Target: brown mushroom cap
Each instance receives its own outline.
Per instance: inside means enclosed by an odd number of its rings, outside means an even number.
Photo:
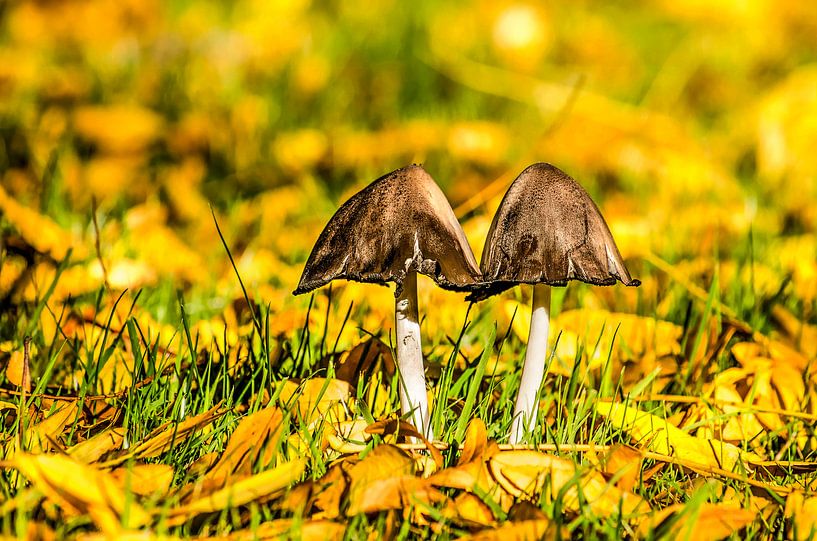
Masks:
[[[608,227],[599,210],[586,191],[574,180],[561,170],[549,164],[537,163],[526,168],[514,181],[505,195],[495,215],[487,237],[481,261],[484,283],[469,298],[475,300],[481,300],[521,283],[563,286],[570,280],[577,280],[596,285],[612,285],[618,280],[629,286],[639,286],[641,281],[631,278]]]
[[[412,165],[384,175],[346,201],[330,220],[320,235],[308,259],[295,294],[302,294],[322,286],[335,279],[384,284],[392,281],[397,285],[396,296],[401,293],[403,280],[408,272],[413,271],[429,276],[442,288],[457,291],[472,290],[481,276],[471,249],[449,203],[436,183],[421,166]]]

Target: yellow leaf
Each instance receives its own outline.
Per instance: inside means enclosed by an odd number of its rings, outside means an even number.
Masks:
[[[345,421],[338,423],[327,425],[324,435],[329,446],[336,451],[343,454],[359,453],[365,450],[367,446],[367,442],[371,439],[371,435],[365,431],[369,423],[361,418],[349,421]]]
[[[108,151],[118,153],[127,153],[141,150],[149,144],[159,136],[162,128],[162,119],[155,113],[143,107],[123,105],[113,106],[86,106],[78,108],[75,113],[74,124],[77,133],[86,139],[99,145]]]
[[[124,428],[112,428],[103,431],[84,441],[72,447],[67,451],[72,458],[84,463],[91,463],[98,460],[107,453],[112,451],[121,449],[124,440],[125,432]]]
[[[150,496],[154,494],[165,494],[169,491],[174,475],[174,470],[171,466],[164,464],[127,464],[111,471],[111,475],[121,488],[142,496]]]
[[[298,415],[309,423],[319,418],[323,418],[329,421],[342,421],[345,417],[345,404],[351,396],[351,388],[348,382],[336,379],[312,378],[304,381],[299,385],[289,379],[283,383],[284,387],[280,395],[281,404],[286,407],[295,397]]]
[[[730,505],[706,503],[695,509],[683,504],[673,505],[657,512],[639,526],[640,537],[647,538],[662,522],[676,516],[678,521],[672,525],[672,538],[680,540],[688,539],[698,541],[717,541],[732,535],[752,522],[755,517],[755,512]]]
[[[344,463],[340,462],[330,467],[327,473],[320,479],[314,482],[314,488],[313,488],[315,508],[319,510],[312,518],[325,518],[334,519],[340,516],[340,507],[342,499],[345,494],[348,485],[347,478],[343,471]]]
[[[209,538],[213,541],[256,541],[290,539],[298,539],[302,541],[342,541],[347,525],[327,520],[309,520],[279,519],[274,521],[264,522],[253,528],[234,532],[226,536]]]
[[[233,507],[241,506],[251,502],[272,497],[281,493],[299,479],[303,473],[307,464],[306,459],[295,459],[263,472],[240,480],[210,494],[173,509],[170,512],[172,524],[179,524],[199,514],[210,513]]]
[[[348,496],[349,502],[348,514],[353,515],[370,505],[369,491],[371,487],[384,480],[412,476],[416,467],[411,457],[395,446],[386,444],[376,446],[364,459],[349,468],[348,473],[350,484]],[[388,486],[391,495],[400,494],[401,486]],[[384,505],[396,505],[394,501],[383,502]],[[415,487],[406,485],[402,488],[410,489]]]
[[[11,354],[6,367],[6,377],[10,383],[29,392],[31,391],[31,384],[29,368],[27,365],[23,350],[16,350]]]
[[[801,540],[813,539],[813,535],[817,532],[817,496],[806,497],[800,492],[793,492],[787,497],[785,509],[785,516],[792,521],[790,532],[791,538],[798,541]]]
[[[550,491],[544,495],[551,501],[561,496],[561,505],[565,508],[578,512],[581,506],[579,501],[584,500],[594,513],[609,516],[620,512],[627,515],[645,511],[649,509],[648,503],[638,496],[607,483],[600,473],[590,470],[578,470],[574,461],[535,451],[516,450],[501,452],[491,458],[489,464],[492,475],[503,489],[515,498],[536,499],[546,486]]]
[[[282,422],[284,418],[280,409],[273,407],[266,407],[243,418],[231,436],[225,449],[219,460],[215,465],[201,480],[201,490],[209,492],[216,488],[221,488],[229,481],[231,476],[242,476],[251,474],[253,466],[265,467],[272,462],[281,437]]]
[[[474,491],[478,489],[484,493],[488,493],[495,484],[483,460],[473,460],[464,464],[453,467],[446,468],[430,476],[429,480],[433,485],[442,487],[455,488],[468,491]]]
[[[738,464],[760,459],[757,455],[743,451],[734,445],[713,439],[705,439],[692,436],[663,419],[639,410],[635,407],[618,403],[600,402],[596,406],[596,411],[610,420],[611,426],[619,428],[628,433],[637,444],[645,446],[652,451],[666,455],[681,457],[688,461],[732,471]]]
[[[452,503],[457,517],[467,525],[490,526],[495,525],[495,518],[490,508],[478,497],[472,493],[464,492],[456,497]]]
[[[28,443],[31,451],[47,451],[51,449],[52,445],[51,441],[58,441],[66,427],[74,422],[79,412],[79,403],[75,401],[68,401],[60,403],[56,410],[47,418],[29,429],[27,436]]]
[[[154,458],[162,454],[174,446],[179,444],[196,431],[208,425],[223,415],[225,411],[220,411],[220,403],[209,410],[178,423],[167,423],[156,429],[151,437],[135,447],[129,455],[139,458]],[[127,459],[127,455],[112,462],[117,464]]]
[[[13,198],[0,185],[0,211],[5,219],[19,232],[23,239],[38,251],[49,254],[56,260],[61,260],[66,256],[68,249],[74,247],[75,243],[71,235],[50,218],[42,215],[30,208],[19,203]],[[85,254],[75,250],[74,256],[80,258]]]
[[[78,462],[64,455],[48,454],[34,455],[21,453],[16,456],[13,461],[15,467],[27,478],[51,501],[62,508],[67,513],[77,515],[87,514],[102,531],[112,535],[119,531],[121,527],[134,528],[147,524],[151,517],[135,502],[128,500],[114,478],[108,473]],[[126,516],[127,522],[122,524]]]
[[[536,540],[543,541],[564,538],[559,536],[559,528],[549,520],[525,520],[517,522],[508,522],[497,528],[478,532],[474,534],[461,537],[460,541],[519,541]]]

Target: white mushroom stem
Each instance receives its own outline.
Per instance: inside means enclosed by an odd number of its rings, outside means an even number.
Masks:
[[[427,397],[418,313],[416,273],[412,271],[407,273],[403,286],[402,294],[396,299],[395,317],[396,322],[397,360],[399,376],[399,395],[403,415],[409,414],[413,425],[430,440],[433,440]]]
[[[520,444],[526,433],[532,432],[536,425],[539,398],[538,394],[544,375],[547,357],[547,350],[550,314],[551,291],[550,286],[543,284],[535,284],[533,294],[531,320],[526,354],[512,422],[509,444]]]

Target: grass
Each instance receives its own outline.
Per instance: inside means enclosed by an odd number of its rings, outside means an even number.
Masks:
[[[258,304],[247,310],[244,336],[226,349],[199,347],[203,338],[192,329],[183,296],[179,294],[173,334],[163,346],[163,337],[143,328],[133,312],[137,305],[151,305],[149,291],[118,295],[111,307],[126,306],[125,333],[112,326],[113,315],[107,315],[93,337],[64,339],[61,346],[45,343],[36,327],[32,334],[33,344],[40,353],[31,359],[32,380],[38,383],[20,411],[46,411],[55,404],[42,393],[76,397],[79,414],[61,436],[58,448],[69,448],[113,423],[121,425],[131,445],[167,423],[176,424],[220,404],[226,414],[149,461],[174,467],[174,486],[183,486],[200,475],[191,466],[208,453],[220,452],[239,419],[270,404],[278,404],[286,414],[286,433],[298,434],[305,443],[309,466],[305,478],[318,480],[328,471],[333,459],[319,448],[325,425],[310,426],[293,406],[298,395],[281,400],[282,383],[294,377],[301,381],[332,374],[339,358],[326,329],[339,326],[326,315],[313,327],[308,314],[300,332],[272,344],[269,328],[272,307]],[[495,324],[479,305],[472,307],[454,344],[427,344],[428,365],[440,365],[440,377],[431,381],[435,404],[433,422],[439,439],[450,445],[445,464],[453,466],[469,420],[476,417],[485,421],[489,436],[502,442],[510,427],[510,413],[525,346],[511,332],[495,337]],[[621,400],[649,389],[665,394],[700,396],[701,384],[692,374],[695,368],[682,360],[677,373],[659,390],[652,384],[655,373],[647,374],[643,382],[624,390],[620,374],[612,372],[610,350],[601,371],[591,371],[578,362],[569,377],[550,375],[543,386],[539,425],[545,431],[531,434],[530,443],[591,444],[602,446],[630,442],[630,437],[594,413],[594,405],[598,396],[615,396]],[[702,502],[718,502],[731,493],[748,502],[753,494],[743,483],[727,479],[704,479],[670,464],[647,481],[640,480],[634,491],[660,507],[683,502],[687,513],[693,513]],[[540,511],[572,537],[613,539],[633,535],[631,524],[614,517],[602,518],[585,509],[577,514],[563,512],[559,495],[534,502]],[[253,504],[244,511],[229,510],[166,529],[159,519],[155,530],[184,536],[224,531],[292,515],[273,506]],[[681,346],[693,356],[704,346],[702,335],[720,300],[720,290],[714,281],[706,305],[681,296],[671,316],[685,328]],[[4,513],[3,529],[8,535],[26,531],[30,522],[41,522],[40,507],[18,503],[27,490],[13,470],[5,470],[0,484],[5,502],[18,502]],[[391,530],[397,539],[432,534],[388,511],[371,517],[356,516],[348,524],[345,537],[351,539],[374,532],[383,536]],[[129,349],[135,362],[129,375],[135,383],[123,393],[105,395],[99,375],[116,353]],[[763,445],[770,455],[791,459],[809,458],[795,453],[789,434],[796,434],[803,424],[792,419],[776,434],[769,434]],[[44,308],[51,287],[39,302],[19,308],[15,318],[3,317],[2,326],[16,336]],[[781,507],[740,534],[749,538],[782,535],[784,523]],[[358,414],[373,422],[370,387],[372,379],[360,378],[353,387]],[[454,538],[468,531],[443,520],[433,508],[426,511],[436,522],[434,538]],[[686,411],[687,407],[657,400],[640,403],[642,408],[665,418]],[[88,526],[87,516],[53,524],[58,536],[78,534]],[[482,340],[482,354],[458,364],[462,339]],[[7,424],[4,433],[8,449],[26,430],[25,419],[20,423]],[[783,473],[772,478],[784,486],[794,482],[807,486],[815,477]],[[712,359],[713,370],[722,370],[737,364],[725,348]],[[394,378],[387,383],[386,412],[399,409]],[[283,438],[278,444],[283,456],[301,453]],[[110,295],[101,289],[96,296],[96,313],[105,314],[104,299]],[[71,388],[60,379],[73,372],[86,375]],[[174,508],[173,495],[154,502],[158,510]],[[651,535],[658,539],[673,531],[672,525],[661,524]],[[581,466],[587,460],[582,453],[563,453]],[[598,337],[585,336],[585,347],[593,349]],[[740,314],[747,319],[759,316],[753,307]],[[0,385],[7,397],[14,384],[5,380]],[[657,464],[647,460],[641,470],[643,474]],[[483,501],[501,511],[490,495]],[[63,323],[58,325],[58,334],[68,337]]]

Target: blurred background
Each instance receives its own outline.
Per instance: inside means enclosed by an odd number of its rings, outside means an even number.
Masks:
[[[683,321],[689,283],[717,293],[722,302],[761,327],[770,321],[762,303],[777,300],[800,318],[814,321],[817,289],[817,3],[794,0],[696,0],[519,2],[502,0],[449,2],[234,1],[80,0],[26,2],[0,2],[0,222],[3,242],[0,299],[6,309],[35,304],[49,293],[41,325],[53,338],[56,306],[94,301],[100,292],[143,291],[140,300],[160,323],[176,318],[180,290],[194,319],[225,318],[241,291],[211,216],[212,207],[250,297],[271,309],[272,334],[286,336],[301,328],[310,299],[291,296],[313,241],[339,204],[374,178],[411,162],[422,163],[445,190],[478,257],[490,220],[507,186],[524,167],[539,160],[553,163],[575,177],[598,202],[633,273],[645,281],[641,289],[570,287],[556,301]],[[349,307],[354,325],[345,326],[342,345],[391,326],[392,294],[386,287],[336,284],[330,308],[325,293],[316,293],[312,310],[338,330]],[[467,307],[460,295],[442,292],[421,280],[428,334],[457,335]],[[483,305],[490,318],[505,322],[529,293],[516,289]]]

